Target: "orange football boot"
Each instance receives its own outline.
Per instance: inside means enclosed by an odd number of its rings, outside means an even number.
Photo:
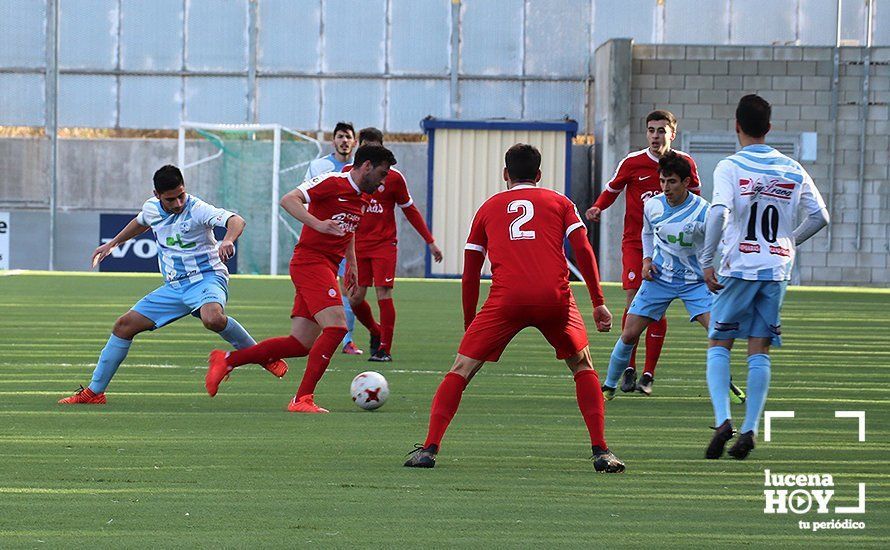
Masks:
[[[105,392],[96,394],[91,390],[80,385],[80,389],[73,395],[58,401],[59,404],[106,404]]]
[[[313,394],[308,394],[298,399],[296,395],[289,404],[288,409],[289,412],[307,413],[328,413],[328,410],[320,407],[314,403]]]
[[[263,365],[263,368],[274,375],[279,378],[283,378],[288,370],[288,366],[286,362],[281,359],[270,361]]]
[[[205,379],[205,387],[209,395],[212,397],[216,395],[218,391],[220,383],[228,377],[233,368],[228,365],[226,361],[226,352],[222,350],[213,350],[210,354],[208,360],[208,370]]]

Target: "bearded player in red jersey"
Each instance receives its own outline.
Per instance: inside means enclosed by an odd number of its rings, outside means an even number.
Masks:
[[[594,306],[594,320],[599,332],[608,332],[611,327],[611,314],[605,306],[595,259],[584,226],[573,203],[562,194],[535,186],[541,177],[539,151],[531,145],[515,144],[505,155],[504,179],[508,182],[508,190],[493,195],[478,210],[473,221],[465,250],[462,286],[465,332],[454,365],[441,383],[432,401],[428,434],[424,444],[415,448],[404,466],[433,468],[443,435],[457,410],[466,385],[487,361],[497,361],[512,338],[526,327],[536,327],[554,348],[558,359],[563,359],[574,376],[578,404],[590,435],[595,471],[613,473],[622,472],[626,467],[607,447],[604,437],[604,398],[589,352],[587,331],[569,286],[567,262],[562,245],[567,236]],[[478,315],[476,310],[480,287],[480,273],[487,252],[491,263],[492,283],[488,297]]]
[[[398,170],[391,169],[384,182],[370,195],[368,208],[355,237],[358,287],[349,297],[351,307],[355,316],[370,332],[371,362],[388,362],[392,360],[391,354],[396,314],[393,301],[393,290],[397,260],[397,232],[394,207],[399,207],[409,222],[427,244],[434,260],[441,263],[443,256],[419,211],[414,205],[404,177]],[[383,134],[378,128],[363,128],[359,133],[359,145],[383,145]],[[369,304],[365,299],[367,290],[371,286],[375,287],[380,317],[379,325],[375,320]],[[352,165],[347,165],[342,171],[348,171]]]
[[[601,213],[616,201],[622,190],[626,189],[626,206],[622,244],[622,285],[626,292],[626,304],[622,320],[623,330],[628,309],[642,283],[642,245],[643,205],[649,198],[662,193],[658,168],[659,159],[671,150],[671,145],[676,136],[677,119],[670,111],[656,110],[646,116],[648,148],[628,154],[619,164],[612,179],[590,209],[585,214],[588,220],[599,222]],[[644,372],[637,384],[635,363],[636,347],[632,353],[629,365],[622,375],[620,388],[624,392],[638,391],[647,396],[651,394],[655,371],[664,341],[667,327],[666,316],[648,325],[646,337],[646,352]],[[687,190],[700,195],[700,183],[695,162],[687,153],[674,150],[689,162],[691,169],[691,181]]]
[[[306,181],[282,197],[281,206],[292,216],[304,224],[290,264],[290,273],[296,292],[291,316],[292,328],[289,336],[268,339],[232,354],[219,350],[211,351],[205,385],[210,396],[215,396],[222,380],[237,366],[252,363],[265,364],[272,358],[309,356],[306,369],[297,393],[288,406],[288,411],[304,413],[325,413],[329,411],[316,405],[313,396],[315,388],[347,331],[344,309],[337,279],[338,266],[345,256],[350,266],[355,266],[354,234],[368,205],[362,193],[370,193],[379,186],[396,160],[389,150],[381,146],[364,146],[356,151],[353,169],[348,173],[327,173]],[[349,268],[345,276],[347,291],[356,285],[355,273]]]

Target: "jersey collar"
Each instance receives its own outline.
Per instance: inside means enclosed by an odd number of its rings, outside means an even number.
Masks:
[[[660,162],[659,161],[659,158],[652,153],[649,147],[648,146],[645,150],[646,154],[650,159],[656,163]]]
[[[768,145],[764,144],[752,144],[741,149],[744,151],[756,152],[761,153],[765,153],[773,151],[773,148]]]
[[[349,183],[356,192],[356,193],[360,195],[362,193],[360,189],[355,183],[351,175],[353,173],[350,171],[346,173],[346,177]]]
[[[537,186],[532,184],[527,184],[523,183],[514,186],[506,190],[510,191],[520,189],[537,188]]]

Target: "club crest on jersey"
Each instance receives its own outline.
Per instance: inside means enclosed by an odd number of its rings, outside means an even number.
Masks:
[[[378,192],[384,192],[385,188],[384,184],[380,184],[377,189]]]
[[[188,232],[191,228],[191,221],[189,220],[185,220],[187,221],[180,222],[178,226],[180,232],[184,233]]]
[[[328,295],[333,298],[336,297],[336,291],[334,288],[330,288],[328,292]]]

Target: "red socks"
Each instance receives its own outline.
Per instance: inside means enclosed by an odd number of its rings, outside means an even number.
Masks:
[[[396,317],[396,313],[392,298],[378,300],[378,304],[380,312],[380,332],[381,348],[391,353],[392,351],[392,342]]]
[[[322,377],[332,358],[347,332],[346,327],[328,327],[323,329],[321,335],[317,338],[309,352],[309,357],[304,375],[302,379],[296,395],[298,399],[305,395],[313,393],[318,382]]]
[[[305,356],[310,353],[307,348],[292,336],[287,336],[267,339],[250,347],[230,352],[226,361],[229,366],[234,367],[253,363],[264,365],[270,361],[284,358]]]
[[[636,364],[635,361],[636,357],[637,345],[635,345],[631,353],[630,359],[628,365],[629,368],[636,368]],[[625,325],[627,316],[629,311],[625,308],[622,317],[621,328],[622,332]]]
[[[371,335],[374,336],[380,337],[380,327],[375,320],[370,306],[366,300],[363,300],[361,304],[352,307],[352,311],[361,324],[366,327]]]
[[[459,406],[462,394],[468,383],[467,379],[457,373],[448,372],[440,384],[436,392],[431,405],[429,431],[423,447],[433,444],[440,448],[440,443],[449,424],[453,418]]]
[[[646,338],[646,352],[644,372],[650,373],[654,377],[655,370],[661,353],[665,337],[667,326],[666,316],[663,316],[661,320],[649,324],[647,329]]]
[[[577,402],[590,436],[592,446],[597,446],[603,449],[607,449],[604,434],[604,400],[596,370],[588,369],[579,371],[574,376]]]

